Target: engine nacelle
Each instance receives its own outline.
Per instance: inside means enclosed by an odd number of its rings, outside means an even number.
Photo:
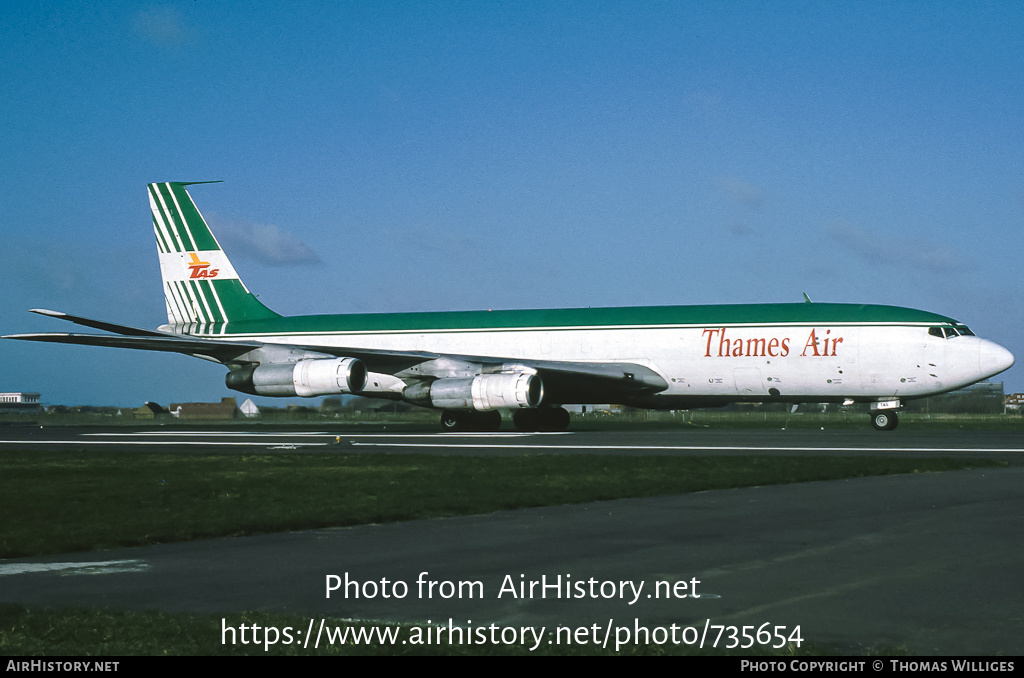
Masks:
[[[543,398],[543,387],[541,379],[537,375],[521,372],[510,374],[489,374],[466,378],[446,378],[427,383],[413,385],[405,389],[402,397],[412,402],[441,409],[486,411],[502,408],[530,408],[538,406]]]
[[[290,397],[307,397],[361,392],[366,385],[367,371],[363,361],[353,358],[315,359],[303,360],[293,363],[266,364],[229,372],[225,380],[228,388],[255,395]]]

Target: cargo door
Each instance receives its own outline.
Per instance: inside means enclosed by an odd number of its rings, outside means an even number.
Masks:
[[[760,397],[766,395],[760,370],[761,369],[753,367],[739,367],[734,369],[733,373],[737,395],[742,396]]]

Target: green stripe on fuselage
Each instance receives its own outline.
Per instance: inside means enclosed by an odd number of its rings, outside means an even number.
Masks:
[[[677,326],[761,325],[920,324],[957,323],[953,319],[929,312],[890,306],[848,304],[792,304],[715,305],[531,310],[397,313],[300,316],[236,321],[233,312],[227,311],[231,321],[226,329],[228,335],[313,334],[373,332],[411,332],[513,330]]]

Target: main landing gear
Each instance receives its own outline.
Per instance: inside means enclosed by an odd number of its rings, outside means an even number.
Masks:
[[[442,413],[441,420],[441,427],[444,432],[482,432],[499,431],[501,423],[501,415],[498,410],[480,411],[447,410]]]
[[[872,425],[875,429],[880,431],[885,430],[892,430],[896,428],[898,423],[898,417],[895,410],[877,410],[872,413]]]
[[[562,432],[568,429],[570,422],[570,416],[567,410],[561,407],[544,407],[533,409],[521,409],[514,412],[512,418],[516,429],[522,431]]]
[[[531,431],[558,432],[568,430],[571,415],[562,407],[543,407],[517,410],[512,413],[512,422],[518,431]],[[441,416],[441,427],[444,432],[488,432],[499,431],[501,424],[501,413],[497,410],[481,411],[459,410],[445,410]]]

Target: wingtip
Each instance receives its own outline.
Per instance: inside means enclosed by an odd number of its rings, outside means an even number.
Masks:
[[[63,312],[50,310],[46,309],[30,309],[30,312],[42,315],[53,317],[61,318],[66,316],[67,314]]]
[[[68,336],[74,336],[69,333],[19,333],[21,334],[3,335],[0,338],[7,339],[30,340],[37,340],[41,337]]]

